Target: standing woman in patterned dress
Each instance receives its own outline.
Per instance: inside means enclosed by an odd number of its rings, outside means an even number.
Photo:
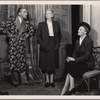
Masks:
[[[54,11],[51,9],[47,9],[45,17],[46,17],[46,21],[44,22],[40,22],[38,26],[37,33],[37,40],[40,45],[40,55],[39,66],[44,74],[45,76],[45,87],[50,87],[48,86],[55,87],[55,84],[53,78],[54,80],[55,68],[56,70],[59,66],[59,59],[58,52],[60,44],[61,39],[61,35],[60,26],[58,21],[54,21],[52,20],[54,16]]]

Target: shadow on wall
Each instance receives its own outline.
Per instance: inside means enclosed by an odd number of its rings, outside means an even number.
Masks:
[[[98,38],[98,34],[99,34],[96,30],[92,29],[91,28],[90,37],[91,37],[93,41],[93,45],[94,47],[98,46],[98,41],[97,43]]]
[[[72,44],[72,33],[68,32],[67,33],[67,38],[68,44]]]
[[[69,33],[65,31],[62,31],[62,32],[61,44],[64,44],[65,45],[69,43],[69,39],[70,39],[69,37]]]

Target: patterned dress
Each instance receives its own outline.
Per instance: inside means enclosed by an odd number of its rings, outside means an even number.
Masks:
[[[9,68],[14,71],[22,72],[26,70],[26,41],[27,37],[34,35],[34,26],[29,23],[29,21],[24,21],[24,32],[23,30],[20,34],[20,29],[19,31],[16,24],[16,20],[14,18],[10,18],[10,19],[4,22],[2,22],[2,24],[0,26],[0,31],[2,31],[2,33],[3,33],[8,37],[9,41],[8,51],[9,55]]]

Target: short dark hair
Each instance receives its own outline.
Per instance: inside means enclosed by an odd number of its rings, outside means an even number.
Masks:
[[[27,9],[23,7],[19,7],[21,8],[18,8],[17,13],[17,15],[19,15],[19,11],[20,13],[22,9]]]
[[[19,9],[18,7],[17,14],[18,16],[20,11],[21,11],[22,7],[20,7]]]

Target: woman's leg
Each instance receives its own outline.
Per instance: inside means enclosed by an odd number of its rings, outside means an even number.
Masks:
[[[50,74],[50,83],[53,83],[54,74],[52,74],[54,73]]]
[[[45,73],[45,87],[48,88],[49,86],[49,74],[47,73]]]
[[[54,78],[54,73],[53,73],[51,74],[50,75],[50,83],[51,87],[55,87]]]
[[[74,87],[74,79],[69,73],[70,84],[69,91],[71,91]]]
[[[47,73],[45,73],[46,77],[45,83],[49,83],[49,74]]]
[[[64,86],[62,90],[61,95],[65,94],[65,92],[69,90],[70,78],[69,74],[67,74]]]

